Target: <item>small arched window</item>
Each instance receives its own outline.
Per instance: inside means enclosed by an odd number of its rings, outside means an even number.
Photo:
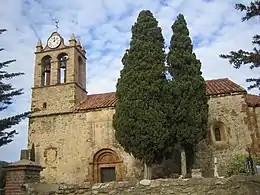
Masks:
[[[220,127],[219,129],[218,127],[214,129],[215,139],[217,141],[221,141],[222,140],[221,137]]]
[[[215,121],[215,123],[214,121],[211,127],[211,130],[212,140],[219,143],[225,142],[227,141],[226,128],[225,124],[219,121]]]
[[[58,58],[58,83],[66,83],[67,69],[67,65],[68,55],[65,53],[63,53],[59,55]]]
[[[50,56],[47,56],[43,57],[41,62],[42,66],[42,86],[46,86],[50,85],[51,73],[51,58]]]

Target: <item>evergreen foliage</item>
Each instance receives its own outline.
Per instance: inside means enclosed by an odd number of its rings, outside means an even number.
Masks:
[[[153,163],[161,161],[163,157],[163,153],[167,147],[165,146],[169,135],[166,126],[167,121],[164,109],[164,88],[166,84],[165,69],[164,61],[165,61],[164,41],[160,27],[158,27],[158,23],[151,12],[147,10],[144,10],[139,13],[136,23],[132,26],[132,38],[130,43],[130,47],[123,56],[122,61],[124,66],[120,73],[120,77],[117,84],[116,93],[117,103],[113,123],[116,138],[120,144],[124,147],[125,151],[131,154],[136,158],[139,159],[149,166]]]
[[[170,43],[169,52],[167,58],[167,62],[170,75],[173,77],[171,83],[171,95],[173,98],[171,109],[176,108],[169,114],[169,120],[173,123],[171,124],[172,130],[172,137],[177,138],[177,145],[185,149],[191,149],[203,139],[205,138],[207,132],[208,110],[206,91],[206,84],[201,71],[201,65],[200,61],[196,59],[196,56],[193,52],[193,48],[186,22],[183,15],[179,14],[176,20],[172,26],[172,30],[173,34]],[[176,145],[175,140],[171,145]]]
[[[8,73],[7,71],[3,70],[4,68],[8,67],[8,65],[16,61],[14,60],[7,60],[9,61],[0,62],[0,103],[1,101],[0,111],[3,111],[7,109],[9,105],[10,105],[14,102],[12,102],[12,98],[16,96],[22,95],[23,93],[22,89],[15,89],[12,84],[8,82],[11,79],[17,76],[23,75],[25,73]],[[0,147],[9,143],[13,141],[14,134],[18,134],[16,130],[9,130],[11,127],[18,124],[30,114],[27,112],[24,113],[9,117],[0,119]],[[4,29],[0,29],[0,35],[7,30]],[[1,51],[5,50],[2,48],[0,48],[0,52]]]
[[[231,64],[235,67],[234,68],[238,69],[243,65],[249,65],[250,69],[258,68],[260,65],[260,48],[259,50],[260,42],[260,35],[258,34],[254,36],[253,35],[253,40],[252,42],[255,46],[252,51],[245,51],[241,49],[235,52],[236,51],[232,51],[227,55],[221,54],[220,57],[224,59],[228,59],[230,64]],[[242,17],[242,22],[249,20],[255,17],[260,17],[260,1],[258,0],[257,1],[253,1],[247,6],[243,4],[236,4],[235,8],[241,11],[245,11],[246,13],[244,17]],[[252,83],[248,88],[249,90],[255,88],[259,89],[260,91],[260,78],[249,78],[245,81]]]

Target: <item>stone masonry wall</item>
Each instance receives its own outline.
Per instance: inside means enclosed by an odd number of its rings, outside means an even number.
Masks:
[[[122,161],[121,170],[121,179],[125,179],[142,175],[142,164],[124,151],[116,141],[112,124],[113,108],[107,108],[89,112],[70,113],[36,117],[31,118],[29,124],[29,149],[33,142],[36,148],[36,159],[39,164],[46,167],[42,173],[43,181],[54,182],[81,183],[88,181],[93,181],[94,168],[93,167],[93,158],[96,153],[102,149],[106,148],[113,149]],[[197,168],[202,168],[203,177],[213,176],[213,158],[217,156],[219,168],[225,164],[226,160],[230,158],[233,154],[245,152],[245,148],[252,142],[248,128],[247,108],[243,95],[235,95],[231,96],[217,97],[209,99],[209,138],[201,143],[196,150],[196,164]],[[212,138],[211,129],[215,121],[219,121],[224,124],[225,142],[214,142]],[[161,172],[167,172],[167,170],[178,170],[179,162],[168,161],[171,163],[164,163],[164,165],[156,168],[156,178],[165,176]],[[177,157],[174,157],[175,161],[179,161]],[[219,169],[220,175],[223,169]]]
[[[260,177],[249,177],[237,176],[232,178],[226,179],[216,179],[212,178],[202,179],[192,179],[185,181],[186,180],[172,179],[144,180],[140,181],[141,182],[135,180],[122,182],[99,183],[94,185],[86,184],[82,185],[50,184],[27,184],[25,190],[27,195],[33,195],[76,194],[90,195],[94,194],[105,195],[133,195],[131,194],[140,195],[144,195],[148,194],[153,195],[166,195],[170,194],[175,195],[207,195],[211,194],[232,195],[260,195]]]
[[[257,150],[256,151],[256,152],[260,152],[260,128],[259,130],[260,124],[260,107],[248,107],[247,111],[248,115],[248,125],[250,133],[251,138],[252,140],[251,147]]]
[[[245,149],[252,143],[248,126],[247,107],[245,100],[244,95],[229,95],[231,96],[215,97],[210,98],[209,103],[209,131],[208,138],[204,141],[198,146],[196,154],[197,164],[202,169],[204,176],[213,176],[213,167],[214,157],[216,157],[218,162],[219,168],[224,165],[229,158],[233,155],[239,153],[246,153]],[[223,140],[218,142],[214,140],[213,136],[214,136],[213,130],[215,124],[220,123],[222,124],[221,129],[223,133]],[[220,175],[222,170],[223,169],[219,169]]]
[[[115,140],[114,131],[112,127],[112,117],[115,109],[100,109],[102,110],[89,112],[54,115],[50,116],[31,118],[29,126],[29,149],[32,143],[35,143],[36,158],[36,162],[46,168],[42,171],[43,181],[54,182],[79,183],[80,184],[86,181],[92,181],[94,172],[93,167],[93,158],[96,153],[102,149],[110,148],[119,156],[119,160],[123,162],[120,168],[121,172],[121,178],[139,177],[137,176],[141,174],[141,163],[136,160],[122,149]]]
[[[39,88],[33,88],[32,91],[32,99],[31,108],[34,113],[32,113],[32,116],[46,115],[56,113],[67,112],[71,112],[73,111],[76,104],[75,88],[75,84],[73,83],[67,83],[65,84],[64,84]],[[51,97],[56,97],[54,98]],[[45,103],[45,108],[44,106]]]

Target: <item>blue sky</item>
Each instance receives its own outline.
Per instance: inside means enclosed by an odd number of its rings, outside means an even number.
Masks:
[[[135,21],[138,14],[143,8],[151,10],[162,28],[167,46],[171,36],[171,26],[179,13],[183,13],[187,21],[194,44],[195,52],[202,63],[202,69],[205,79],[224,78],[229,78],[246,88],[249,85],[245,82],[246,78],[259,76],[260,70],[250,70],[246,67],[236,70],[225,60],[218,58],[219,54],[242,48],[250,50],[252,46],[251,42],[252,36],[260,31],[257,21],[241,22],[242,13],[234,9],[234,3],[246,3],[250,1],[220,0],[148,0],[67,0],[0,0],[1,4],[0,9],[0,28],[7,28],[7,32],[0,36],[0,47],[4,47],[5,51],[0,53],[0,61],[16,58],[17,62],[10,65],[9,70],[25,72],[27,74],[12,81],[16,88],[24,88],[24,95],[16,99],[8,111],[0,113],[0,117],[10,116],[30,109],[31,89],[33,85],[34,57],[35,46],[39,37],[45,45],[48,38],[55,28],[53,20],[59,19],[59,32],[67,41],[71,33],[75,33],[76,36],[87,49],[86,53],[87,59],[87,92],[92,93],[101,93],[115,90],[115,86],[119,73],[122,68],[121,58],[128,47],[131,35],[131,27]],[[0,160],[14,161],[19,159],[20,150],[27,146],[27,137],[28,119],[15,127],[19,132],[12,143],[0,148]],[[249,91],[254,94],[257,91]]]

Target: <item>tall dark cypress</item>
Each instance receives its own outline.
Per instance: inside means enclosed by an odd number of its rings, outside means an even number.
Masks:
[[[186,164],[186,157],[185,153],[188,149],[190,150],[196,146],[201,140],[205,138],[207,131],[208,108],[206,92],[206,84],[201,71],[201,65],[200,61],[196,59],[196,56],[193,52],[193,48],[191,40],[189,36],[189,31],[187,27],[187,24],[183,15],[179,14],[176,20],[172,26],[172,30],[173,34],[171,39],[169,51],[167,58],[168,68],[169,66],[169,72],[173,78],[171,83],[174,99],[172,103],[176,108],[170,117],[172,122],[172,134],[176,139],[174,145],[179,145],[181,150],[182,168],[182,173],[184,177],[187,171]]]
[[[144,10],[139,13],[136,23],[132,26],[132,38],[130,43],[130,47],[126,52],[122,60],[124,66],[120,74],[117,85],[116,92],[117,103],[113,122],[115,130],[115,136],[119,143],[124,147],[125,151],[131,154],[136,158],[144,162],[145,168],[145,178],[151,178],[151,167],[152,163],[161,161],[163,157],[163,153],[168,135],[168,131],[165,125],[167,121],[163,102],[164,95],[163,91],[166,81],[164,64],[165,60],[164,41],[160,27],[158,27],[158,23],[151,12],[147,10]]]

